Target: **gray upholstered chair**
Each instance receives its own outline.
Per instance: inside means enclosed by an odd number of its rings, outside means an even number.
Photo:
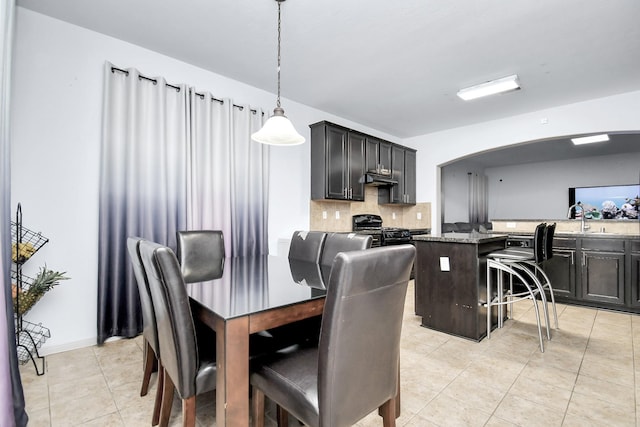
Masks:
[[[196,396],[215,389],[216,385],[217,369],[215,358],[215,335],[212,331],[211,338],[204,340],[202,334],[197,333],[185,285],[177,258],[171,249],[153,242],[144,241],[140,243],[140,252],[143,265],[147,274],[156,320],[164,380],[160,426],[166,426],[169,420],[174,392],[176,390],[182,401],[184,426],[195,426]]]
[[[176,254],[178,258],[185,283],[194,283],[212,280],[221,276],[223,268],[225,256],[225,251],[224,240],[222,231],[216,230],[194,230],[190,231],[177,231],[176,235],[177,245],[177,249]]]
[[[370,235],[349,233],[331,233],[327,235],[320,260],[320,264],[325,267],[332,267],[334,259],[339,252],[344,252],[367,249],[371,248],[372,242],[372,236]]]
[[[250,379],[253,387],[253,415],[256,427],[264,426],[264,396],[269,396],[279,406],[279,421],[283,425],[289,412],[306,425],[314,427],[349,427],[379,407],[385,426],[395,426],[395,400],[398,389],[399,346],[406,293],[416,249],[410,245],[397,245],[362,251],[343,252],[336,256],[331,273],[323,316],[320,341],[317,346],[299,347],[295,350],[283,351],[255,361]],[[375,334],[370,333],[375,324]]]
[[[159,350],[157,330],[155,315],[150,293],[148,281],[140,256],[139,244],[143,240],[138,237],[129,237],[127,240],[127,246],[139,292],[143,322],[143,345],[144,349],[143,378],[140,395],[143,396],[147,395],[150,379],[155,366],[158,368],[158,380],[153,414],[152,419],[152,425],[157,425],[159,420],[163,385],[163,378],[161,365],[159,357]]]
[[[321,255],[327,234],[325,232],[313,231],[294,231],[289,248],[289,259],[311,262],[319,264]]]

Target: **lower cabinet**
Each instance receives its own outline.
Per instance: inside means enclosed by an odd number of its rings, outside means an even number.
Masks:
[[[625,240],[621,239],[583,238],[579,240],[581,260],[580,270],[581,298],[586,301],[601,302],[618,305],[625,305]]]
[[[603,302],[610,304],[625,305],[624,279],[625,277],[624,273],[625,257],[624,253],[586,251],[582,251],[581,280],[582,299],[586,301]]]
[[[554,244],[553,257],[544,262],[544,270],[550,280],[554,290],[554,295],[569,298],[576,298],[576,270],[575,266],[576,258],[576,238],[554,238]]]
[[[554,294],[558,300],[598,307],[627,310],[640,313],[640,238],[570,237],[559,236],[554,238],[554,256],[544,263],[544,269],[550,280],[554,290]]]

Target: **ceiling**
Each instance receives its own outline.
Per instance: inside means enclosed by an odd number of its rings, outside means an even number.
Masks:
[[[404,0],[400,1],[378,0],[290,0],[282,3],[282,94],[285,111],[287,100],[293,100],[400,138],[405,138],[561,105],[640,89],[640,0],[589,1],[579,0],[545,0],[510,2],[502,0]],[[273,0],[194,0],[183,2],[163,0],[17,0],[18,5],[158,52],[273,93],[276,89],[276,33],[277,3]],[[467,102],[458,99],[456,93],[460,88],[513,74],[519,74],[522,90]]]

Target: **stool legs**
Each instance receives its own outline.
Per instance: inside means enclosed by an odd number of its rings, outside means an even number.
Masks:
[[[485,305],[487,308],[487,339],[490,339],[491,325],[491,306],[497,306],[499,314],[498,325],[502,325],[501,318],[503,317],[501,306],[511,304],[514,297],[520,297],[515,300],[524,299],[531,299],[533,303],[535,314],[539,338],[541,352],[544,352],[544,347],[542,330],[539,310],[535,293],[520,272],[509,265],[492,259],[487,259],[487,301]],[[527,289],[526,293],[515,295],[508,295],[506,302],[503,293],[502,273],[505,272],[520,280]],[[497,274],[496,282],[497,282],[496,298],[492,298],[491,285],[492,281],[491,270],[495,270]],[[547,333],[548,331],[548,322],[547,324]]]

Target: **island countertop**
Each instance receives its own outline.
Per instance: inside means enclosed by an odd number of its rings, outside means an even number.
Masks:
[[[427,235],[419,235],[413,236],[413,241],[434,242],[443,242],[475,244],[503,241],[508,237],[508,233],[484,233],[472,232],[468,233],[454,232],[450,232],[446,233],[435,233]]]

